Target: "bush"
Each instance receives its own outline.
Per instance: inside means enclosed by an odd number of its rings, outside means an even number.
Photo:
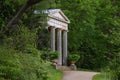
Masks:
[[[11,49],[5,49],[0,47],[0,76],[1,80],[5,80],[3,79],[7,80],[6,79],[14,80],[23,79],[22,71],[20,62],[19,62],[17,58],[15,58],[15,54],[14,56],[15,51]]]
[[[0,47],[0,80],[5,80],[3,79],[8,80],[38,80],[36,79],[45,80],[42,78],[46,78],[46,80],[47,80],[48,77],[47,76],[48,73],[47,72],[46,65],[44,65],[44,61],[40,58],[40,53],[35,54],[33,53],[37,51],[38,52],[40,51],[35,50],[31,50],[32,52],[31,54],[27,54],[25,53],[19,52],[13,49],[9,49],[2,47]],[[38,74],[37,70],[38,71],[42,74],[38,75]],[[48,65],[50,65],[49,63]],[[47,73],[44,73],[45,72]],[[45,74],[47,75],[44,75]]]
[[[111,61],[109,66],[112,74],[113,79],[116,80],[120,80],[120,53],[117,53],[114,59]]]
[[[69,61],[73,61],[77,62],[80,58],[80,56],[76,54],[70,54],[69,53],[68,58]]]
[[[93,77],[93,80],[112,80],[110,76],[111,76],[111,74],[106,72],[107,73],[104,73],[98,74]]]
[[[16,27],[20,27],[20,28],[19,32],[17,28],[17,30],[14,30],[13,34],[4,38],[4,42],[3,42],[5,46],[6,46],[10,48],[14,48],[16,50],[23,51],[27,49],[25,48],[29,48],[27,47],[31,46],[35,47],[36,45],[36,41],[35,43],[36,38],[36,34],[37,30],[29,30],[25,25],[19,24],[21,25]]]
[[[51,60],[56,59],[58,58],[59,54],[60,53],[56,51],[54,52],[50,52],[50,58]]]
[[[56,51],[54,52],[49,50],[47,51],[43,51],[41,55],[41,58],[45,60],[50,60],[57,59],[59,57],[59,53]]]

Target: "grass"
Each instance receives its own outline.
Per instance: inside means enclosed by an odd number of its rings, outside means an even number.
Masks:
[[[102,74],[98,74],[93,77],[93,80],[111,80],[110,73],[100,73]]]
[[[47,61],[44,68],[47,70],[48,74],[48,80],[61,80],[62,76],[63,76],[63,72],[59,70],[55,69],[56,68],[50,65],[48,65]]]
[[[52,69],[51,67],[49,75],[49,80],[61,80],[63,75],[63,72],[58,70]]]

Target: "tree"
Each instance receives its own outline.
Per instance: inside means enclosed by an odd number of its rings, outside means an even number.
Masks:
[[[9,28],[12,28],[14,24],[16,24],[23,14],[24,13],[26,9],[35,4],[44,0],[27,0],[26,2],[17,13],[9,22],[8,25]]]
[[[92,69],[99,68],[99,69],[105,65],[112,60],[115,55],[115,53],[118,53],[119,51],[120,43],[119,45],[120,38],[117,36],[119,36],[120,28],[120,19],[118,15],[120,9],[119,6],[119,1],[117,0],[112,1],[108,0],[61,0],[61,7],[65,13],[69,18],[71,22],[71,23],[69,26],[68,40],[68,44],[69,52],[79,52],[79,53],[81,57],[80,62],[79,60],[80,67]],[[114,1],[114,6],[113,4]]]

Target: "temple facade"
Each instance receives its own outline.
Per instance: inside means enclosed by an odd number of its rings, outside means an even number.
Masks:
[[[50,31],[50,47],[52,51],[57,51],[59,52],[59,56],[58,63],[60,65],[67,65],[67,37],[68,29],[68,25],[70,22],[70,21],[60,9],[51,9],[47,10],[44,10],[43,13],[47,14],[47,27]],[[38,13],[37,11],[36,13]]]
[[[59,52],[59,56],[58,63],[60,65],[67,65],[67,39],[68,25],[70,22],[70,21],[60,9],[49,9],[51,10],[46,10],[46,13],[48,13],[47,22],[47,26],[48,24],[47,28],[48,26],[50,30],[50,36],[51,44],[50,42],[51,46],[50,47],[52,51],[58,51]],[[57,31],[57,35],[56,33]],[[55,38],[56,37],[58,38]]]

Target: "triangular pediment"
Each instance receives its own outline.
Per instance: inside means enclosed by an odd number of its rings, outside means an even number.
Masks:
[[[64,16],[66,15],[59,9],[47,9],[49,10],[38,11],[40,10],[36,10],[35,9],[34,14],[38,15],[41,14],[45,14],[47,18],[47,24],[48,26],[52,26],[56,28],[64,30],[68,30],[68,25],[70,22],[70,20],[66,17],[68,16]]]
[[[70,21],[60,9],[52,9],[54,10],[49,10],[48,16],[52,18],[56,19],[63,22],[70,23]]]

